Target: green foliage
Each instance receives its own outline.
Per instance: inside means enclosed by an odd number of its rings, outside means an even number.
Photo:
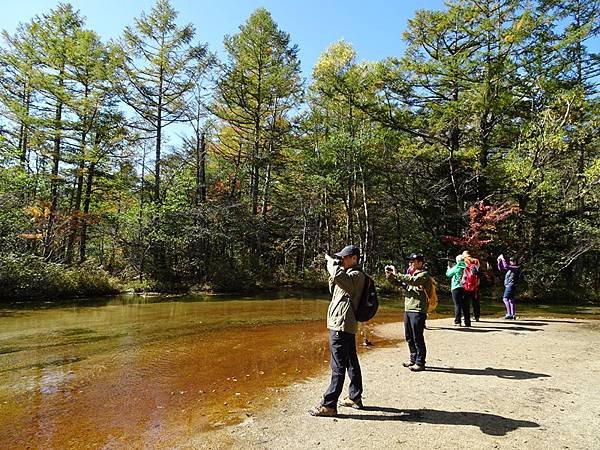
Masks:
[[[488,3],[449,1],[443,11],[420,10],[409,22],[404,53],[365,63],[349,42],[334,42],[318,59],[307,87],[302,83],[297,47],[264,7],[253,12],[234,35],[224,37],[225,59],[218,62],[205,45],[196,43],[193,25],[179,25],[177,12],[168,0],[158,0],[149,13],[142,13],[117,43],[104,43],[73,7],[65,3],[19,27],[13,35],[5,33],[0,55],[0,248],[3,297],[78,295],[111,290],[110,273],[137,291],[180,291],[195,286],[222,292],[286,286],[324,287],[323,255],[351,242],[361,246],[366,270],[376,275],[387,262],[401,266],[406,254],[421,250],[439,274],[447,257],[468,248],[493,264],[498,253],[519,255],[527,275],[529,294],[536,296],[573,294],[592,298],[600,292],[600,167],[598,79],[598,57],[587,46],[600,32],[595,2],[542,0],[525,3],[515,0]],[[488,219],[470,214],[476,205],[486,211],[502,211],[507,204],[515,214]],[[205,81],[213,66],[212,85]]]
[[[63,265],[44,261],[42,257],[30,256],[19,256],[11,254],[0,257],[0,286],[2,286],[2,301],[21,300],[37,300],[62,299],[76,297],[90,297],[118,293],[118,287],[108,273],[92,264],[87,264],[78,268],[70,268]]]

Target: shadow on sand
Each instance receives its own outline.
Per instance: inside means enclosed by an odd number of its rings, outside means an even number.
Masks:
[[[538,328],[533,328],[521,326],[507,326],[503,327],[485,326],[477,325],[475,326],[467,327],[463,326],[459,327],[435,327],[427,326],[427,330],[447,330],[460,332],[473,333],[482,333],[504,331],[527,331],[531,332],[538,331],[544,331]],[[479,322],[480,325],[482,322]]]
[[[577,324],[582,322],[580,321],[571,320],[551,319],[529,319],[525,318],[521,319],[517,318],[518,319],[507,321],[509,320],[491,320],[481,319],[480,323],[506,324],[509,323],[522,324],[530,326],[544,326],[553,323],[566,323]]]
[[[536,422],[521,420],[517,420],[493,414],[476,412],[454,411],[444,411],[428,409],[410,410],[404,410],[395,408],[371,406],[372,407],[365,407],[362,414],[338,414],[337,418],[344,419],[371,420],[378,420],[382,421],[391,420],[409,422],[427,423],[444,425],[477,426],[485,434],[497,436],[503,436],[510,432],[520,428],[535,428],[540,426]],[[381,414],[368,414],[372,412]]]
[[[487,367],[483,369],[460,368],[427,366],[427,371],[457,374],[462,375],[474,375],[495,376],[499,378],[520,380],[550,377],[550,375],[519,370],[503,369],[498,369]]]

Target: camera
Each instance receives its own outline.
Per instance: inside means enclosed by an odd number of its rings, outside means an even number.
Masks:
[[[331,260],[333,265],[339,265],[341,264],[343,259],[337,256],[331,256],[327,254],[325,254],[325,256],[327,260]]]

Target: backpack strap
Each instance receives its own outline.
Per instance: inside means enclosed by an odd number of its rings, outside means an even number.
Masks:
[[[369,284],[372,282],[371,278],[367,275],[361,267],[355,265],[354,269],[362,273],[363,274],[364,282],[363,288],[360,294],[359,300],[357,304],[356,309],[353,307],[351,299],[350,298],[350,303],[356,319],[358,308],[362,299],[364,298],[367,293],[369,288]]]

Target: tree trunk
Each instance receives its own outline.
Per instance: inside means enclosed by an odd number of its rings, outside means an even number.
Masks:
[[[361,164],[359,164],[359,168],[361,179],[363,209],[365,226],[364,227],[364,239],[362,251],[362,255],[364,267],[366,268],[368,264],[368,260],[370,241],[370,236],[371,232],[370,228],[369,215],[366,186],[364,174],[363,169]]]
[[[79,257],[79,262],[80,264],[84,262],[86,258],[87,242],[87,224],[90,207],[92,191],[93,181],[93,177],[95,169],[95,163],[91,163],[88,170],[86,182],[86,187],[85,194],[83,202],[83,217],[81,223],[80,234]]]
[[[19,147],[19,159],[21,167],[26,168],[27,166],[28,137],[29,132],[28,128],[28,124],[30,105],[30,96],[31,96],[28,84],[26,84],[23,89],[23,99],[24,113],[25,119],[22,118],[20,123],[19,138],[18,149]]]
[[[56,211],[58,204],[59,164],[60,166],[62,129],[62,116],[63,102],[58,97],[55,110],[54,125],[54,134],[52,160],[51,185],[51,199],[46,238],[44,245],[44,258],[48,260],[52,257],[52,250],[54,238],[54,229],[56,217]],[[61,68],[59,75],[59,86],[61,90],[64,83],[64,68]]]
[[[158,97],[157,108],[156,131],[155,158],[155,172],[154,195],[154,200],[156,204],[161,204],[160,185],[160,176],[161,154],[162,125],[163,80],[163,70],[161,67],[159,76]]]
[[[86,156],[86,145],[88,130],[87,115],[84,111],[83,127],[80,140],[79,157],[80,158],[77,170],[75,199],[72,211],[72,216],[71,227],[67,250],[66,260],[67,264],[71,264],[73,256],[76,237],[81,234],[80,231],[80,215],[83,190],[84,176]],[[84,101],[87,102],[88,96],[88,90],[86,85],[84,96]]]
[[[197,203],[204,203],[206,200],[207,189],[206,184],[206,151],[205,134],[203,131],[200,135],[199,144],[198,142],[198,138],[196,139],[197,151],[198,164],[197,165]]]
[[[266,215],[268,207],[268,203],[269,191],[271,179],[271,165],[272,164],[268,163],[265,172],[265,177],[263,189],[263,200],[261,210],[261,215],[264,216]]]

